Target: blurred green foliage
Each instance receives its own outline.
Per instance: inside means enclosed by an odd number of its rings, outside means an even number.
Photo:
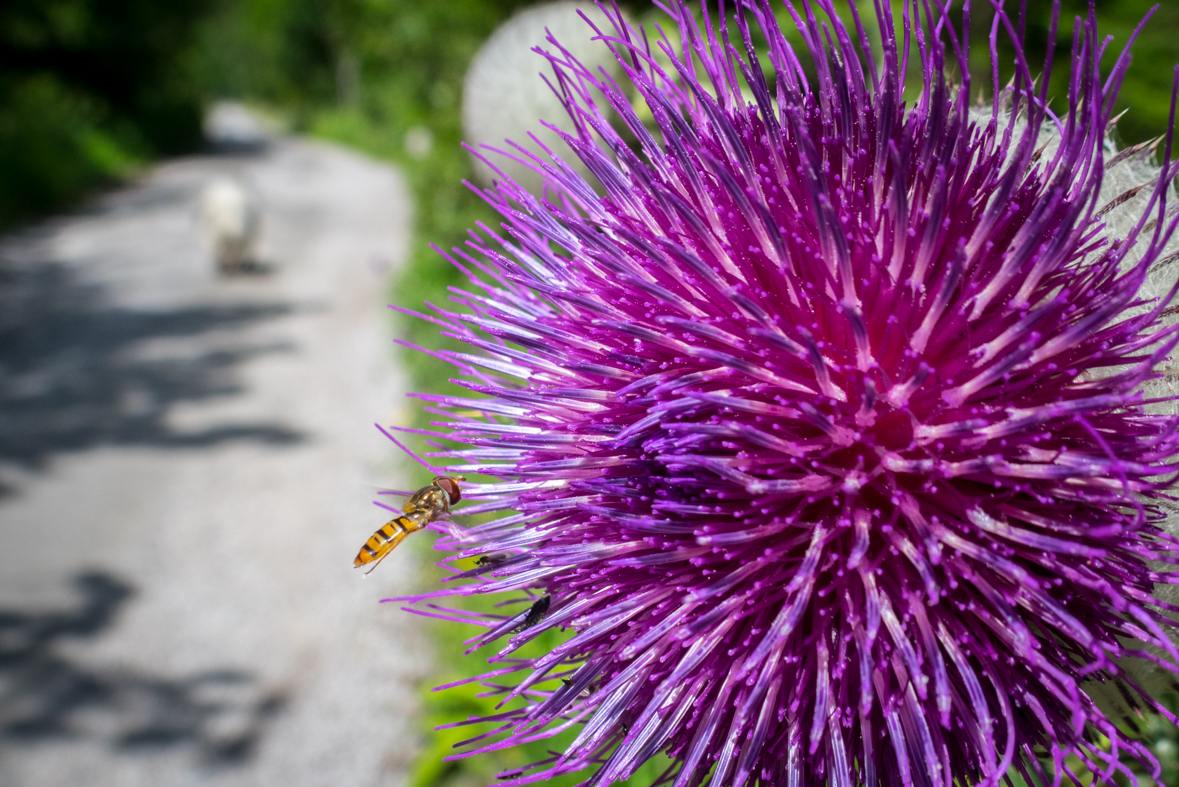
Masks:
[[[197,26],[216,0],[27,0],[7,0],[0,5],[0,227],[27,215],[64,206],[93,184],[123,175],[147,157],[193,149],[201,141],[202,88],[193,68]]]

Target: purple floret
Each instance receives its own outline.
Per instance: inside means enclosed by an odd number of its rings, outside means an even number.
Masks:
[[[1076,23],[1069,94],[1049,109],[1048,74],[1034,81],[1011,18],[997,11],[989,47],[1010,37],[1017,54],[1015,79],[984,107],[971,104],[967,32],[927,3],[910,3],[896,26],[887,2],[878,3],[881,61],[875,62],[861,20],[845,28],[828,0],[787,3],[803,44],[798,58],[763,0],[698,22],[683,7],[670,10],[679,38],[635,31],[613,10],[617,30],[600,31],[655,121],[646,126],[621,88],[568,57],[554,40],[548,57],[579,132],[564,139],[599,182],[596,191],[559,158],[529,159],[553,187],[542,200],[504,179],[487,196],[506,221],[451,257],[472,283],[430,317],[470,350],[437,354],[458,366],[471,397],[433,397],[442,436],[468,447],[444,451],[446,472],[490,475],[500,482],[464,484],[467,512],[509,511],[499,519],[464,530],[438,522],[450,560],[489,556],[442,591],[415,599],[418,612],[482,625],[471,650],[497,643],[486,684],[505,701],[466,753],[505,748],[573,729],[577,737],[558,757],[506,775],[516,785],[586,768],[590,785],[622,780],[660,752],[670,757],[669,784],[684,785],[995,785],[1011,771],[1050,782],[1067,774],[1066,757],[1109,779],[1129,772],[1126,756],[1158,770],[1147,748],[1096,695],[1172,717],[1137,676],[1179,672],[1169,591],[1179,543],[1165,528],[1179,442],[1173,397],[1156,394],[1175,346],[1171,135],[1145,187],[1107,199],[1109,178],[1150,152],[1116,153],[1107,137],[1126,52],[1102,70],[1094,13]],[[439,596],[505,593],[521,602],[497,614],[453,613],[434,603]],[[536,659],[513,653],[547,630],[565,631],[563,642]],[[768,40],[768,65],[754,51],[752,25]]]

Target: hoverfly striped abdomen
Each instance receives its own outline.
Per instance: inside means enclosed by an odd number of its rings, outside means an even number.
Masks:
[[[362,547],[355,560],[354,567],[359,567],[379,558],[383,553],[392,549],[389,542],[395,542],[394,546],[411,531],[406,525],[410,522],[407,516],[401,516],[386,524],[375,532]]]

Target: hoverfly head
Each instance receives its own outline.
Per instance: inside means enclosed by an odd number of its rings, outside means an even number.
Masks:
[[[461,498],[461,491],[458,484],[458,480],[464,480],[460,477],[439,476],[433,479],[433,483],[447,494],[449,501],[449,505],[453,505],[459,502]]]

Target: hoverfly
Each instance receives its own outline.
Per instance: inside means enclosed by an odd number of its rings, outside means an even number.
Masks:
[[[450,513],[450,506],[459,502],[462,495],[457,481],[466,480],[461,477],[436,476],[430,484],[416,491],[403,506],[403,514],[395,518],[376,531],[359,550],[354,562],[354,567],[360,567],[371,563],[368,573],[411,533],[423,528],[443,515]]]

